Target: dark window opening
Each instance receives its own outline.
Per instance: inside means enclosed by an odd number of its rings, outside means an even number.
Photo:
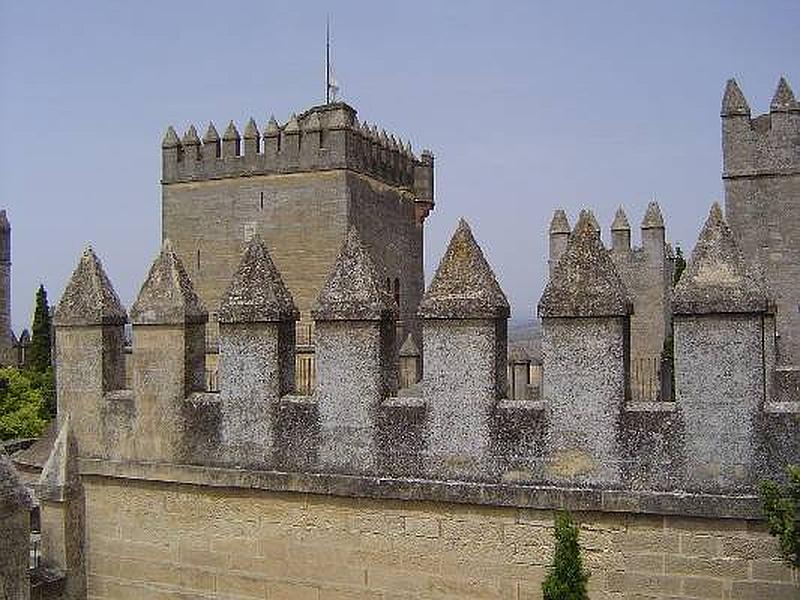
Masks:
[[[200,249],[197,249],[196,256],[196,267],[198,271],[200,270],[201,266],[201,253]]]
[[[394,300],[398,307],[400,306],[400,285],[399,278],[395,278],[394,283]]]
[[[261,192],[260,193],[260,209],[263,210],[264,206],[264,195],[263,191]]]

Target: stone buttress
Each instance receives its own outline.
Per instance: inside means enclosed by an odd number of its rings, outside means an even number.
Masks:
[[[106,456],[110,448],[106,441],[114,424],[113,405],[105,401],[108,395],[124,387],[124,325],[128,317],[99,260],[91,248],[87,247],[69,281],[55,312],[56,343],[58,416],[59,424],[70,414],[71,429],[84,456]]]
[[[422,385],[428,412],[428,470],[439,475],[456,475],[468,478],[478,478],[485,475],[489,450],[492,417],[496,402],[506,394],[507,372],[506,362],[508,302],[467,223],[462,218],[455,232],[420,305],[419,315],[423,320],[424,371]]]
[[[283,395],[294,393],[294,368],[295,322],[299,316],[293,300],[260,237],[256,234],[246,246],[241,262],[223,298],[219,313],[220,331],[220,397],[222,414],[221,439],[225,455],[224,460],[238,465],[257,464],[266,460],[273,445],[274,405]]]
[[[134,439],[136,457],[141,460],[160,461],[179,461],[182,457],[182,440],[184,432],[183,402],[191,393],[205,390],[204,364],[205,358],[205,325],[208,314],[196,294],[182,263],[173,250],[170,242],[166,239],[159,255],[153,263],[131,311],[131,320],[133,324],[133,388],[137,412]]]
[[[589,483],[601,485],[614,485],[620,482],[619,421],[627,390],[627,374],[630,303],[625,287],[607,251],[601,241],[591,213],[583,211],[565,251],[558,263],[539,303],[538,311],[543,325],[542,349],[543,363],[542,396],[548,421],[546,478],[559,483]]]
[[[31,497],[7,453],[0,443],[0,533],[0,597],[4,598],[26,600],[30,599],[29,568],[30,519],[28,514],[33,506]]]
[[[320,434],[320,463],[323,468],[360,472],[372,468],[377,457],[374,432],[377,410],[382,400],[394,394],[397,388],[395,337],[396,305],[381,283],[384,279],[369,254],[356,228],[352,227],[312,311],[315,322],[317,341],[317,386],[315,397],[318,407]]]
[[[674,317],[676,401],[685,423],[686,480],[690,489],[714,490],[749,487],[760,476],[753,471],[758,413],[768,399],[768,376],[774,367],[774,324],[771,303],[763,280],[748,268],[718,205],[714,204],[683,275],[675,290],[673,305]]]

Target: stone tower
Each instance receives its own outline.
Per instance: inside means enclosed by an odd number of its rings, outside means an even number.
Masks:
[[[783,364],[797,364],[800,359],[800,284],[800,155],[800,106],[786,80],[781,78],[771,103],[769,113],[751,119],[749,104],[734,79],[727,81],[721,108],[722,125],[723,177],[727,220],[746,259],[763,272],[775,298],[777,307],[778,359]]]
[[[12,333],[10,312],[11,308],[11,228],[5,210],[0,210],[0,364],[15,364],[14,348],[14,338]]]
[[[423,224],[433,205],[433,156],[425,150],[416,158],[409,145],[357,119],[355,110],[344,102],[312,107],[281,125],[272,117],[261,132],[253,119],[248,122],[241,137],[232,122],[221,137],[211,123],[201,141],[192,125],[181,140],[170,126],[162,144],[162,237],[171,240],[209,312],[208,345],[212,353],[217,345],[217,314],[223,293],[239,263],[245,243],[257,234],[263,239],[300,312],[297,334],[299,344],[306,345],[313,339],[311,309],[331,269],[349,229],[355,226],[379,269],[382,284],[399,305],[399,335],[411,333],[418,345],[422,338],[415,314],[423,291]]]

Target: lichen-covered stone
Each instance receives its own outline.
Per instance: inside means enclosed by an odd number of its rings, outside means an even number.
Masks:
[[[131,309],[131,321],[135,324],[169,324],[206,322],[207,312],[194,290],[192,283],[181,261],[174,251],[169,240],[165,240],[160,253],[153,263],[138,296]]]
[[[361,239],[357,229],[354,225],[349,230],[344,243],[331,272],[318,297],[312,315],[317,320],[380,320],[397,315],[397,305],[381,284],[384,278],[380,275],[377,267]]]
[[[420,305],[419,316],[429,319],[479,319],[508,318],[510,311],[508,301],[465,220],[461,219],[454,234]]]
[[[291,295],[287,289],[278,270],[275,266],[263,241],[257,234],[248,243],[239,266],[222,300],[219,315],[219,322],[273,322],[298,319],[299,315]]]
[[[651,201],[648,206],[641,225],[641,229],[664,228],[664,222],[662,213],[658,204],[656,201]]]
[[[13,512],[19,509],[29,510],[32,506],[32,500],[23,482],[2,445],[0,445],[0,514],[9,512]]]
[[[117,295],[98,258],[91,247],[86,247],[68,283],[55,312],[55,325],[60,326],[111,324],[124,324],[127,319],[126,313]]]
[[[750,109],[746,99],[734,78],[727,81],[722,103],[721,116],[750,115]]]
[[[37,483],[38,497],[60,501],[78,484],[78,476],[76,468],[76,451],[70,425],[70,414],[63,419],[49,457],[45,463]]]
[[[616,211],[614,220],[611,226],[611,231],[619,231],[630,230],[630,226],[626,215],[624,209],[620,206]]]
[[[770,112],[784,112],[798,108],[796,103],[794,94],[785,78],[781,77],[770,105]]]
[[[760,277],[747,266],[718,204],[714,203],[685,271],[675,289],[673,301],[673,312],[677,314],[732,313],[764,312],[769,309],[767,289]]]
[[[539,303],[538,312],[541,317],[589,317],[626,315],[630,313],[630,302],[624,285],[613,262],[604,246],[588,212],[583,210],[576,226],[576,230],[570,239],[566,250],[558,262]]]
[[[162,148],[164,149],[175,148],[180,146],[180,141],[175,130],[172,126],[169,126],[166,132],[162,141]]]

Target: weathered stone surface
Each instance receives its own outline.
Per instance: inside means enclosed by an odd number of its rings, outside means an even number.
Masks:
[[[673,301],[673,311],[677,314],[731,313],[745,313],[764,312],[770,309],[766,287],[759,276],[748,268],[718,204],[714,203],[685,271],[675,289]]]
[[[630,226],[626,215],[624,210],[622,206],[620,206],[615,213],[615,217],[611,226],[611,231],[630,230]]]
[[[357,228],[353,226],[349,230],[347,236],[334,265],[317,299],[312,315],[317,320],[379,320],[391,317],[397,314],[397,307],[393,300],[381,283],[384,278],[376,266],[362,240]]]
[[[56,326],[96,325],[105,324],[124,324],[127,319],[126,313],[117,295],[98,258],[91,247],[86,247],[67,285],[56,310],[54,321]]]
[[[664,220],[659,206],[657,202],[651,201],[648,206],[641,225],[641,229],[664,228]]]
[[[71,430],[70,423],[70,417],[68,413],[63,419],[49,457],[44,465],[36,486],[37,492],[40,499],[44,498],[56,501],[63,501],[79,482],[76,462],[77,452]]]
[[[13,512],[19,509],[28,510],[32,507],[32,500],[19,474],[14,467],[12,461],[0,444],[0,514],[8,512]]]
[[[559,208],[555,210],[549,226],[549,233],[571,233],[571,229],[565,211]]]
[[[797,105],[794,94],[785,78],[781,77],[773,97],[770,104],[770,112],[785,112],[791,110],[800,108]]]
[[[255,235],[247,245],[240,264],[223,298],[219,313],[219,322],[269,322],[299,319],[299,314],[291,295],[285,285],[280,273],[275,266],[264,243],[259,235]]]
[[[587,317],[625,315],[630,313],[630,304],[625,287],[594,226],[589,211],[583,211],[565,251],[558,263],[540,301],[538,310],[540,317]]]
[[[746,99],[734,78],[727,81],[722,103],[721,114],[722,117],[737,115],[750,115],[750,109]]]
[[[162,141],[162,149],[166,149],[175,148],[180,146],[180,141],[177,134],[175,130],[172,126],[169,126],[166,132]]]
[[[420,355],[420,352],[413,339],[411,335],[408,335],[401,346],[399,352],[399,357],[416,357]]]
[[[190,323],[205,322],[207,315],[205,308],[197,295],[180,259],[175,253],[168,238],[163,244],[160,254],[153,263],[138,296],[131,309],[131,321],[135,324],[149,324]]]
[[[214,122],[210,122],[206,131],[203,137],[203,144],[212,144],[217,142],[221,139],[213,123]]]
[[[454,234],[420,305],[419,313],[421,317],[428,319],[481,319],[508,318],[510,311],[509,304],[480,248],[474,238],[467,222],[461,218]]]

